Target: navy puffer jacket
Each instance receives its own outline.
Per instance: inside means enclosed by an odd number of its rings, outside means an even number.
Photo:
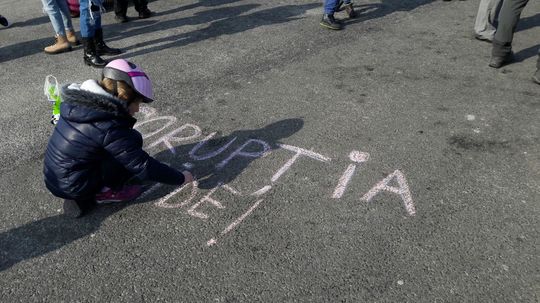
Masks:
[[[142,137],[139,132],[133,129],[136,119],[130,115],[124,102],[107,93],[93,80],[89,80],[80,85],[74,84],[62,87],[61,94],[63,102],[61,106],[61,116],[48,143],[44,163],[44,173],[46,186],[55,196],[67,199],[74,199],[91,197],[101,189],[101,179],[100,164],[107,154],[111,156],[133,174],[141,180],[150,180],[163,183],[179,185],[185,181],[182,173],[152,158],[142,149],[143,143]]]

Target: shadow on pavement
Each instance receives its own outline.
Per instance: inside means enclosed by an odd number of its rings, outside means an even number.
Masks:
[[[359,15],[354,19],[344,21],[347,26],[354,24],[377,18],[380,18],[395,12],[400,11],[411,11],[421,6],[429,4],[436,0],[402,0],[404,1],[396,0],[382,0],[381,3],[354,5],[356,11]]]
[[[0,271],[6,270],[22,261],[34,258],[62,248],[63,246],[90,235],[98,230],[102,222],[111,215],[131,205],[149,202],[166,195],[171,191],[164,187],[131,203],[124,204],[106,205],[97,208],[82,218],[76,219],[70,218],[63,215],[58,215],[46,218],[0,233]],[[208,141],[198,150],[197,155],[207,154],[218,149],[225,143],[232,142],[228,147],[225,152],[217,154],[209,159],[196,162],[194,171],[197,176],[207,178],[199,183],[199,188],[208,189],[215,187],[220,183],[228,183],[235,179],[256,158],[248,157],[240,157],[233,159],[221,169],[216,169],[216,165],[220,163],[239,147],[244,146],[244,151],[250,152],[250,145],[245,145],[250,138],[265,141],[270,148],[278,148],[278,140],[292,135],[300,130],[303,126],[303,120],[295,118],[278,121],[260,129],[236,131],[227,136],[212,139]],[[180,166],[184,162],[180,159],[172,158],[170,152],[167,150],[155,156],[161,160],[168,160],[171,166]],[[186,159],[188,154],[198,143],[176,147],[177,154]],[[255,151],[261,151],[260,146]]]
[[[514,62],[520,62],[524,61],[529,58],[537,56],[539,54],[540,44],[538,44],[521,50],[520,51],[515,53],[514,56]]]
[[[17,27],[33,26],[37,25],[48,24],[50,23],[50,20],[48,16],[46,15],[44,16],[43,16],[27,20],[23,21],[21,21],[13,22],[10,28]],[[51,31],[52,29],[52,24],[51,26]]]
[[[210,25],[204,28],[190,32],[173,35],[151,40],[143,41],[127,48],[126,56],[133,57],[166,49],[179,47],[225,35],[230,35],[250,30],[262,26],[285,23],[299,19],[308,10],[320,6],[319,2],[302,5],[287,5],[254,12],[250,14],[243,14],[254,9],[260,5],[252,4],[221,8],[209,11],[201,12],[196,13],[194,16],[186,18],[161,22],[154,27],[139,28],[134,33],[122,33],[122,39],[127,34],[128,36],[136,34],[138,35],[159,30],[173,28],[184,25],[191,25],[204,24],[210,22]],[[132,49],[146,47],[145,49],[129,52]]]
[[[516,31],[517,32],[522,31],[536,27],[540,25],[540,13],[533,16],[522,18],[520,20],[517,26]]]

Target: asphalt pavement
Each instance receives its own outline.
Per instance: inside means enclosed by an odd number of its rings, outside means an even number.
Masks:
[[[44,186],[42,172],[44,150],[53,127],[49,122],[51,109],[43,93],[44,78],[52,73],[62,84],[100,77],[100,71],[83,65],[81,47],[60,55],[47,55],[41,50],[53,42],[53,30],[38,1],[2,0],[0,10],[14,25],[0,30],[0,136],[0,302],[540,302],[540,85],[532,82],[540,40],[540,4],[532,0],[525,9],[513,43],[517,61],[498,70],[489,68],[490,44],[473,39],[472,30],[479,1],[384,0],[355,2],[359,18],[347,21],[344,31],[334,32],[318,26],[323,6],[319,1],[158,0],[148,6],[157,13],[149,19],[139,20],[133,7],[128,9],[129,23],[117,24],[111,11],[103,16],[106,43],[124,50],[121,56],[141,65],[153,81],[156,101],[139,112],[136,128],[144,135],[146,151],[172,166],[192,169],[200,181],[182,188],[148,183],[146,193],[133,203],[100,207],[80,220],[63,217],[61,200],[52,196]]]

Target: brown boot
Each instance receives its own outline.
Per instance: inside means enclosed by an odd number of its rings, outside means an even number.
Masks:
[[[352,3],[349,3],[344,5],[344,8],[348,16],[352,19],[357,17],[357,15],[355,11]]]
[[[66,36],[69,43],[73,46],[77,46],[81,44],[81,43],[78,39],[74,31],[66,31]]]
[[[72,50],[71,46],[65,36],[57,35],[55,38],[56,42],[52,45],[44,48],[44,51],[48,54],[56,54]]]

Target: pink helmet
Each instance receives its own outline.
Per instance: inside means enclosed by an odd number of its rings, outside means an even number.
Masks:
[[[124,59],[117,59],[108,63],[104,68],[102,74],[102,78],[108,78],[114,80],[120,80],[126,83],[134,90],[143,97],[143,102],[148,103],[153,102],[153,96],[152,83],[144,71],[131,62]]]

